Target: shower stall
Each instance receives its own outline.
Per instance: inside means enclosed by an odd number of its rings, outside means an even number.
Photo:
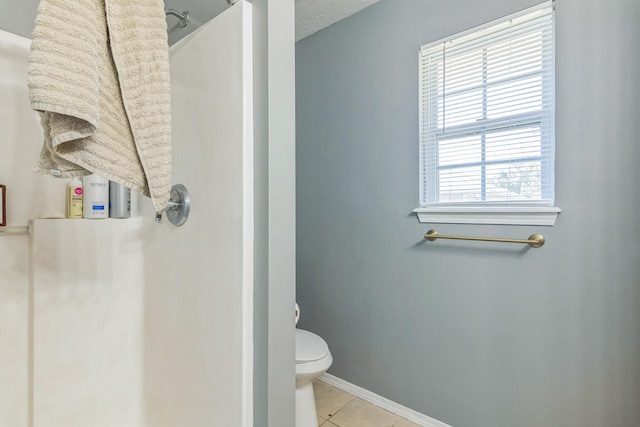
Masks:
[[[46,218],[64,210],[64,182],[31,173],[42,143],[37,116],[29,109],[25,81],[29,39],[9,32],[0,21],[0,64],[7,71],[1,83],[0,125],[6,130],[0,160],[0,183],[7,186],[7,226],[0,229],[0,427],[128,427],[293,426],[294,360],[294,260],[293,1],[271,5],[266,1],[238,1],[170,47],[172,98],[173,181],[189,188],[192,206],[185,225],[156,224],[150,200],[139,197],[138,216],[125,220],[61,220]],[[198,17],[191,12],[190,23],[198,23]]]

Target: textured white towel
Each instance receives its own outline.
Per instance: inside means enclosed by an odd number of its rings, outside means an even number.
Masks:
[[[157,212],[167,205],[171,184],[171,121],[168,46],[163,0],[41,0],[36,19],[28,71],[29,94],[32,108],[40,112],[44,131],[44,145],[36,171],[62,177],[71,177],[95,173],[151,197]]]

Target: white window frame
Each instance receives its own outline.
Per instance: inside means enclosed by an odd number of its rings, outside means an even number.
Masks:
[[[435,192],[437,191],[436,172],[431,166],[436,163],[427,158],[429,154],[434,152],[435,141],[428,141],[424,134],[426,113],[421,99],[420,106],[420,207],[414,209],[420,222],[439,223],[496,224],[515,225],[540,225],[549,226],[554,225],[557,215],[562,211],[554,205],[553,192],[553,181],[549,193],[542,196],[551,201],[545,202],[521,202],[509,203],[503,202],[445,203],[428,201],[427,198],[435,199]],[[443,44],[452,40],[469,35],[512,19],[545,8],[554,7],[553,1],[549,1],[520,12],[491,22],[436,42],[425,45],[421,49]],[[536,113],[528,113],[512,118],[523,123],[540,123],[548,120],[547,126],[541,126],[554,133],[554,100],[552,100],[549,114],[550,120]],[[551,95],[554,91],[554,64],[551,63],[551,81],[545,83],[550,85]],[[552,141],[549,161],[553,169],[554,149],[554,141]],[[424,84],[429,84],[423,80],[422,68],[419,74],[421,81],[421,98]],[[555,43],[555,28],[553,28],[552,43]],[[418,60],[422,67],[421,53]],[[486,127],[491,130],[490,126]]]

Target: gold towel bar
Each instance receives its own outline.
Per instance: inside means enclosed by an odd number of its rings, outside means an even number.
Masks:
[[[527,240],[521,239],[488,238],[479,237],[457,236],[453,236],[439,235],[436,230],[430,230],[424,234],[424,238],[430,241],[434,241],[437,239],[445,239],[464,240],[481,241],[515,243],[528,244],[534,248],[539,248],[543,246],[545,242],[545,238],[540,234],[532,234]]]

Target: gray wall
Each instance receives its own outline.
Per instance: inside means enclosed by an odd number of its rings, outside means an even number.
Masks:
[[[640,425],[640,172],[640,84],[640,1],[557,0],[557,204],[563,211],[554,227],[443,225],[420,224],[411,212],[418,202],[418,117],[417,50],[420,45],[535,4],[533,0],[386,0],[297,43],[297,296],[302,315],[299,327],[314,331],[326,339],[334,356],[331,374],[456,427],[536,426],[591,427],[636,427]],[[442,233],[523,238],[538,231],[548,238],[542,249],[526,249],[516,245],[442,241],[425,243],[420,236],[431,227]]]

